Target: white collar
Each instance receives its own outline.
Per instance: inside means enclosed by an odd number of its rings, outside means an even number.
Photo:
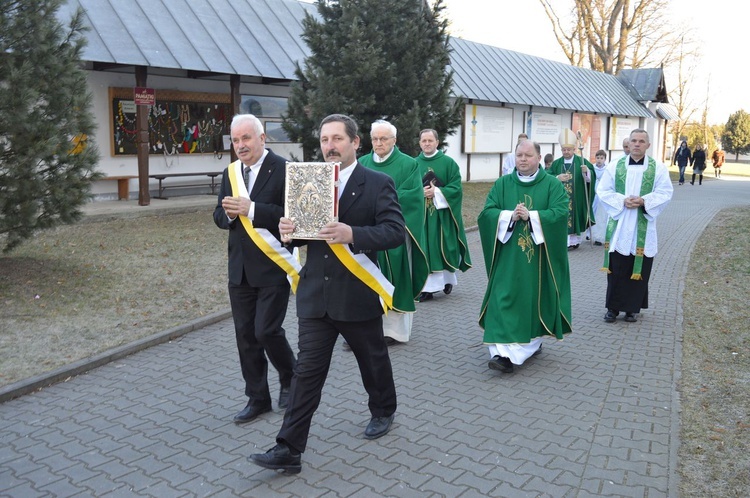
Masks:
[[[373,151],[373,159],[375,163],[380,163],[384,162],[392,155],[395,150],[395,146],[385,157],[381,158],[378,154]]]

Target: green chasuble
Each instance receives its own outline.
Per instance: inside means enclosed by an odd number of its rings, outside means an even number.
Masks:
[[[429,272],[425,250],[424,233],[424,215],[425,209],[423,188],[418,164],[415,159],[401,152],[395,146],[393,151],[386,161],[377,163],[373,159],[374,152],[360,158],[360,163],[366,167],[387,174],[393,178],[397,190],[398,198],[405,221],[408,236],[411,240],[411,267],[409,263],[409,254],[405,244],[393,249],[379,252],[378,261],[382,273],[394,285],[393,308],[399,312],[416,312],[415,299],[423,288]]]
[[[591,217],[592,225],[594,221],[593,206],[596,176],[593,165],[587,160],[575,154],[573,160],[572,171],[564,163],[564,157],[557,158],[551,165],[548,173],[554,176],[565,173],[572,173],[572,179],[562,183],[569,197],[568,210],[568,234],[581,234],[587,230],[587,216]],[[581,168],[582,163],[589,169],[590,185],[585,182]]]
[[[472,266],[462,218],[462,185],[459,167],[453,159],[445,155],[441,150],[428,159],[422,152],[416,159],[420,167],[420,173],[422,177],[429,171],[433,171],[443,185],[439,188],[450,207],[443,209],[436,209],[432,199],[425,198],[425,226],[426,248],[430,272],[439,272],[445,270],[452,272],[460,269],[463,273]]]
[[[560,181],[540,168],[534,181],[522,183],[515,172],[498,179],[489,193],[484,207],[478,218],[478,224],[488,277],[488,284],[482,305],[479,323],[484,331],[484,344],[526,344],[536,337],[552,335],[559,339],[571,331],[571,297],[567,242],[568,198]],[[518,220],[514,225],[510,239],[504,244],[497,240],[501,211],[512,211],[522,201],[530,211],[538,212],[545,243],[538,245],[532,241],[530,221]]]

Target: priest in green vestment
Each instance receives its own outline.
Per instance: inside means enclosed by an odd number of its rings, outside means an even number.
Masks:
[[[541,352],[542,337],[549,336],[559,339],[571,331],[571,296],[568,257],[566,248],[568,205],[568,197],[560,181],[539,167],[541,156],[539,145],[527,139],[519,144],[516,151],[516,171],[498,179],[489,193],[485,206],[477,219],[488,278],[488,283],[481,309],[479,323],[484,331],[483,342],[490,347],[489,369],[509,373],[528,358]]]
[[[379,252],[378,261],[381,271],[394,286],[393,311],[384,316],[384,334],[389,344],[408,342],[411,331],[413,314],[416,310],[415,300],[421,292],[429,272],[426,254],[424,248],[424,217],[425,207],[422,183],[419,167],[415,159],[403,153],[396,147],[397,133],[395,126],[385,120],[378,120],[371,126],[372,153],[363,156],[358,160],[366,167],[387,174],[393,178],[397,191],[399,201],[406,224],[407,237],[404,244],[394,249]]]
[[[438,149],[439,144],[438,133],[433,128],[420,131],[420,146],[422,151],[416,159],[425,185],[425,179],[429,180],[424,187],[426,250],[430,272],[418,301],[430,300],[436,292],[443,291],[446,295],[450,294],[457,282],[456,271],[466,272],[472,266],[462,218],[462,185],[459,167],[455,161]]]
[[[595,221],[593,215],[593,201],[596,177],[592,174],[593,166],[588,160],[575,154],[577,138],[571,129],[564,129],[561,133],[559,139],[563,156],[553,161],[547,172],[561,181],[569,197],[568,212],[568,247],[572,249],[578,248],[581,242],[580,235],[588,230],[589,219],[592,225]]]

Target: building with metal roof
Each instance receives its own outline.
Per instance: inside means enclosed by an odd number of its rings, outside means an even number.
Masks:
[[[309,54],[302,37],[304,16],[318,14],[314,5],[294,0],[136,0],[124,3],[113,0],[68,0],[59,11],[59,19],[67,21],[80,6],[85,12],[87,46],[83,52],[98,130],[95,138],[102,152],[100,168],[108,177],[136,176],[138,170],[135,154],[135,106],[133,86],[154,89],[156,104],[149,110],[149,172],[157,174],[221,171],[228,161],[228,120],[238,111],[256,113],[264,123],[270,148],[287,157],[300,157],[300,147],[286,139],[280,124],[296,65]],[[650,73],[636,73],[635,81],[462,39],[451,38],[451,68],[454,72],[454,94],[465,99],[467,119],[462,127],[446,140],[448,153],[458,161],[465,179],[486,180],[498,178],[502,156],[512,152],[518,132],[531,132],[531,138],[540,142],[544,153],[557,151],[557,136],[563,127],[584,131],[585,153],[591,156],[601,147],[617,156],[623,135],[635,127],[652,126],[653,154],[659,158],[669,113],[664,106],[663,72],[654,93],[661,99],[651,108],[651,100],[642,98],[651,91],[640,79],[651,83],[655,77]],[[97,183],[94,193],[103,198],[114,196],[112,181]],[[157,182],[152,177],[149,188],[157,189]]]
[[[450,40],[452,50],[451,66],[455,72],[455,94],[474,101],[498,102],[548,108],[572,110],[576,112],[597,113],[635,117],[652,118],[653,114],[636,101],[615,76],[513,51],[456,38]]]

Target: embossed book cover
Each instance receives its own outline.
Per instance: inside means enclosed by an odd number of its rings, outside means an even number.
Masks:
[[[320,229],[329,222],[337,221],[338,211],[338,177],[340,163],[328,162],[286,162],[286,171],[285,216],[295,221],[295,229],[291,238],[304,239],[320,239],[317,235]]]

